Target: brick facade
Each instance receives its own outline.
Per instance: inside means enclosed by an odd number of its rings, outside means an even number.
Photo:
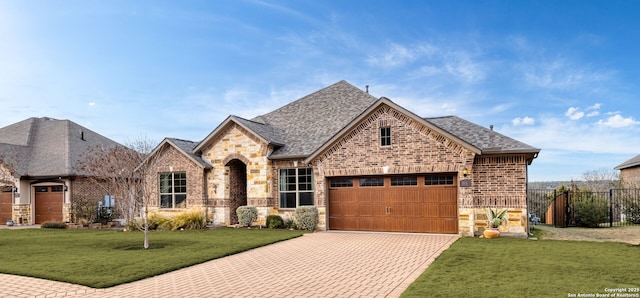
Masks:
[[[174,211],[160,208],[159,179],[161,173],[172,173],[182,172],[186,173],[187,184],[186,191],[187,191],[186,208],[199,207],[205,206],[207,201],[206,194],[206,186],[204,182],[205,170],[194,162],[173,146],[166,144],[160,150],[155,158],[151,162],[152,166],[148,169],[147,173],[151,173],[146,178],[145,184],[149,185],[148,189],[151,193],[150,198],[150,209],[165,211]]]
[[[235,223],[234,196],[234,184],[241,180],[239,175],[245,174],[247,205],[258,207],[261,218],[273,213],[288,216],[295,210],[279,208],[279,169],[312,167],[314,177],[314,202],[320,213],[320,229],[326,229],[327,207],[328,203],[326,182],[329,177],[346,176],[441,173],[456,174],[458,183],[458,202],[459,234],[470,236],[475,232],[483,230],[486,225],[486,207],[509,209],[509,225],[502,228],[509,232],[525,234],[526,226],[526,181],[528,158],[526,154],[494,155],[478,155],[470,149],[432,128],[424,125],[414,118],[384,104],[374,110],[306,164],[303,158],[269,160],[268,153],[273,149],[261,139],[232,120],[219,130],[202,148],[202,158],[212,165],[212,169],[205,172],[173,148],[163,152],[164,158],[160,163],[165,170],[171,164],[174,171],[188,171],[190,205],[207,206],[212,210],[214,223],[223,224]],[[391,146],[381,146],[379,135],[382,127],[391,127]],[[206,185],[197,185],[204,192],[192,194],[196,180]],[[245,164],[246,170],[237,165]],[[193,202],[195,196],[201,202]],[[462,180],[469,184],[462,186]]]
[[[640,188],[640,166],[635,166],[637,167],[633,167],[622,169],[620,172],[620,177],[625,187],[634,188]]]

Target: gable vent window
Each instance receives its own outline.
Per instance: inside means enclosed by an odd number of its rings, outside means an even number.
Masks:
[[[312,168],[298,168],[296,169],[281,169],[279,178],[280,204],[280,208],[295,208],[299,206],[314,206],[313,173]]]
[[[391,127],[384,127],[380,128],[380,145],[383,146],[391,146]]]

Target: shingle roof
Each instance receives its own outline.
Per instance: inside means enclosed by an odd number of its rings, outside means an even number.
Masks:
[[[277,137],[284,146],[279,147],[271,154],[270,158],[304,157],[312,153],[375,102],[378,99],[343,80],[299,99],[267,114],[252,119],[252,121],[264,124],[270,134]]]
[[[212,166],[203,159],[202,159],[200,155],[194,153],[194,149],[198,144],[198,142],[189,141],[175,138],[165,138],[166,141],[172,144],[188,157],[190,158],[199,165],[204,168],[209,168]]]
[[[398,108],[427,125],[431,125],[446,134],[477,152],[483,154],[516,153],[526,153],[537,154],[540,150],[491,130],[454,116],[431,118],[420,118],[409,111],[395,104],[387,98],[378,99],[345,81],[341,81],[303,97],[293,102],[264,115],[259,116],[249,120],[235,116],[230,116],[217,127],[214,131],[195,147],[195,151],[201,150],[208,141],[230,122],[234,122],[244,127],[268,143],[274,145],[275,149],[269,157],[270,159],[303,158],[311,159],[316,154],[343,130],[352,125],[369,110],[375,109],[377,105],[388,104]]]
[[[60,120],[44,117],[42,118],[30,118],[8,126],[0,128],[0,156],[11,166],[18,176],[45,177],[62,176],[72,176],[82,174],[78,167],[92,147],[111,148],[120,144],[75,123],[69,120]]]
[[[614,168],[616,170],[622,170],[628,168],[634,167],[636,166],[640,166],[640,155],[638,155],[626,161],[619,165]]]
[[[477,148],[484,154],[515,153],[537,153],[541,150],[489,129],[460,118],[456,116],[447,116],[445,117],[424,118],[425,120],[459,138],[471,145]]]

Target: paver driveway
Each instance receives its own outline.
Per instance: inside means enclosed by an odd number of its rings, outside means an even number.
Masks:
[[[457,239],[457,235],[375,233],[334,232],[319,232],[208,262],[147,279],[106,289],[95,289],[76,285],[31,278],[0,274],[0,297],[59,297],[63,296],[80,297],[397,297],[418,277],[437,256]]]

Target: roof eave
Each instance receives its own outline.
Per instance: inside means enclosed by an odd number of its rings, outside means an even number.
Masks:
[[[277,156],[269,156],[268,159],[273,160],[288,160],[299,159],[303,159],[303,163],[304,163],[308,164],[309,162],[305,159],[310,155],[279,155]]]
[[[623,170],[628,168],[637,167],[635,166],[640,166],[640,162],[635,162],[637,163],[632,163],[626,164],[624,163],[619,165],[613,168],[616,170]]]
[[[499,149],[485,149],[480,152],[481,155],[498,154],[538,154],[540,151],[540,149],[505,149],[507,150]]]

